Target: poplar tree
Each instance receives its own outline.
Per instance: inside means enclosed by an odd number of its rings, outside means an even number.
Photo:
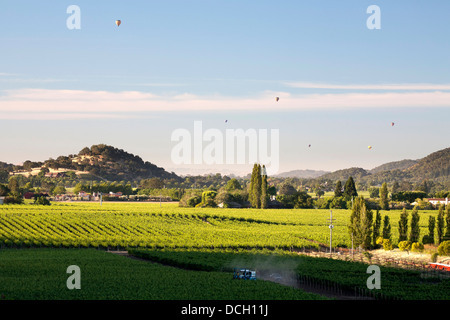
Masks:
[[[380,236],[381,222],[381,215],[379,211],[380,210],[377,210],[373,227],[373,245],[375,248],[377,244],[376,243],[377,238]]]
[[[399,242],[408,240],[407,239],[408,231],[408,214],[406,210],[406,208],[405,207],[400,215],[398,231],[399,231]]]
[[[373,215],[371,210],[366,205],[366,203],[363,197],[357,197],[354,201],[352,212],[350,218],[349,231],[352,235],[356,246],[360,246],[364,249],[368,249],[371,247],[373,226]]]
[[[385,215],[384,217],[383,226],[383,230],[382,235],[383,239],[387,239],[391,240],[391,228],[390,219],[388,215]]]
[[[338,180],[336,184],[336,186],[334,192],[335,197],[341,197],[343,195],[342,188],[342,184],[340,180]]]
[[[261,203],[260,207],[264,209],[265,209],[268,207],[269,197],[267,190],[267,178],[265,166],[263,165],[262,169],[262,173],[261,196]]]
[[[419,242],[420,232],[420,228],[419,224],[420,216],[417,207],[414,207],[411,218],[411,228],[409,238],[410,243]]]
[[[446,207],[445,221],[446,219],[446,229],[443,240],[447,240],[446,241],[450,240],[450,209],[448,204]]]
[[[346,199],[349,200],[353,198],[358,196],[356,189],[356,187],[354,181],[352,177],[349,177],[344,187],[344,192],[343,194]]]
[[[439,206],[439,210],[437,218],[437,224],[436,228],[437,232],[437,237],[438,243],[436,244],[440,244],[443,241],[444,237],[444,205],[442,204]]]
[[[387,184],[385,183],[383,183],[380,189],[380,205],[381,209],[386,210],[390,209],[389,208],[388,191]]]

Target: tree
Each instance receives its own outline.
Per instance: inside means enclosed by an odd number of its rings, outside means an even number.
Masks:
[[[378,198],[380,194],[380,189],[376,187],[371,187],[368,189],[370,198]]]
[[[435,232],[436,220],[434,216],[429,216],[428,229],[428,235],[425,235],[423,238],[422,243],[425,244],[434,244]]]
[[[64,186],[57,186],[53,189],[52,193],[53,195],[64,194],[66,193],[66,190]]]
[[[347,200],[351,200],[353,197],[357,197],[358,195],[356,189],[355,183],[352,177],[350,176],[345,184],[344,188],[344,192],[343,194],[346,199]]]
[[[357,197],[354,201],[352,212],[350,217],[349,232],[353,237],[355,245],[363,248],[364,249],[368,249],[371,247],[372,239],[372,231],[373,215],[371,210],[367,206],[365,201],[363,197]]]
[[[444,237],[444,206],[442,203],[439,207],[439,210],[437,218],[437,227],[436,225],[437,232],[437,236],[438,244],[439,244],[443,241]]]
[[[408,231],[408,214],[405,207],[400,215],[399,224],[398,232],[399,230],[399,242],[408,240],[407,239]]]
[[[339,197],[343,196],[342,188],[342,184],[340,180],[338,180],[335,187],[334,194],[335,197]]]
[[[233,178],[228,181],[226,186],[225,189],[227,191],[241,190],[242,188],[239,182],[236,178]]]
[[[391,239],[391,228],[390,219],[388,215],[385,215],[384,217],[383,226],[383,230],[382,235],[383,239]]]
[[[375,248],[377,239],[380,235],[381,223],[381,215],[379,211],[380,210],[377,210],[373,227],[373,245]]]
[[[446,227],[445,231],[444,238],[443,240],[446,241],[450,240],[450,210],[449,205],[447,205],[446,210],[445,221],[446,219]]]
[[[265,166],[262,167],[263,176],[261,177],[262,181],[261,188],[261,195],[260,206],[262,209],[266,209],[268,207],[269,197],[267,190],[267,175],[265,174],[266,170],[265,171]]]
[[[387,185],[386,183],[383,183],[380,189],[380,206],[382,210],[388,210],[389,208],[388,190]]]
[[[411,219],[411,228],[409,237],[409,241],[412,243],[418,242],[419,241],[420,233],[420,229],[419,222],[420,218],[417,207],[414,207],[412,212]]]
[[[393,184],[391,192],[392,194],[397,193],[400,191],[400,186],[398,182],[396,180]]]

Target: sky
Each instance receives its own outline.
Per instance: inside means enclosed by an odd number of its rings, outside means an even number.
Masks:
[[[271,174],[294,170],[320,170],[331,171],[353,167],[371,169],[386,162],[421,158],[433,152],[449,147],[450,91],[450,1],[311,0],[307,1],[230,0],[102,1],[42,1],[3,0],[0,5],[0,161],[19,164],[26,160],[39,161],[77,153],[84,147],[104,143],[125,150],[168,170],[180,174],[215,172],[240,175],[250,173],[253,163],[250,154],[256,144],[259,157],[263,147],[273,151],[270,156],[256,159],[271,169]],[[258,141],[246,144],[247,158],[243,165],[236,160],[221,164],[217,155],[220,146],[226,145],[226,131],[240,130],[258,132]],[[215,164],[205,156],[194,164],[195,147],[207,153],[209,143],[215,147]],[[190,142],[191,161],[180,162],[172,155],[182,142],[185,157]],[[189,139],[173,140],[174,132],[190,133]],[[195,134],[195,123],[202,123],[201,136]],[[204,132],[213,133],[214,140],[208,141]],[[367,10],[375,4],[379,11]],[[266,131],[267,142],[261,142]],[[121,19],[120,27],[114,22]]]

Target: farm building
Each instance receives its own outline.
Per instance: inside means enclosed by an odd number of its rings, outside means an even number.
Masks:
[[[444,198],[429,198],[431,199],[426,199],[434,206],[440,206],[438,205],[443,204],[447,206],[450,202],[448,198],[442,199]]]

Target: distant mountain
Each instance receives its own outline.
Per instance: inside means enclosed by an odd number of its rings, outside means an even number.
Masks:
[[[369,175],[370,175],[370,173],[364,169],[356,167],[351,168],[339,170],[320,176],[320,179],[327,180],[338,181],[336,180],[346,181],[350,176],[355,180],[359,180]]]
[[[286,172],[285,172],[275,175],[275,177],[284,178],[316,178],[328,173],[330,172],[326,171],[308,170],[307,170],[294,170]]]
[[[407,172],[416,178],[427,179],[436,179],[443,180],[450,179],[450,147],[442,150],[435,152],[421,159],[415,164],[405,170]]]
[[[392,162],[387,163],[374,168],[369,171],[372,174],[381,172],[386,171],[400,170],[404,170],[409,168],[418,163],[418,160],[412,160],[406,159],[408,160],[404,160]]]
[[[351,175],[355,181],[363,182],[368,182],[372,185],[378,185],[384,182],[403,181],[408,181],[417,183],[426,180],[440,181],[441,182],[450,180],[450,148],[447,148],[433,153],[419,160],[404,160],[386,163],[371,170],[367,170],[355,167],[336,171],[320,176],[319,179],[335,181],[339,180],[346,181]]]

